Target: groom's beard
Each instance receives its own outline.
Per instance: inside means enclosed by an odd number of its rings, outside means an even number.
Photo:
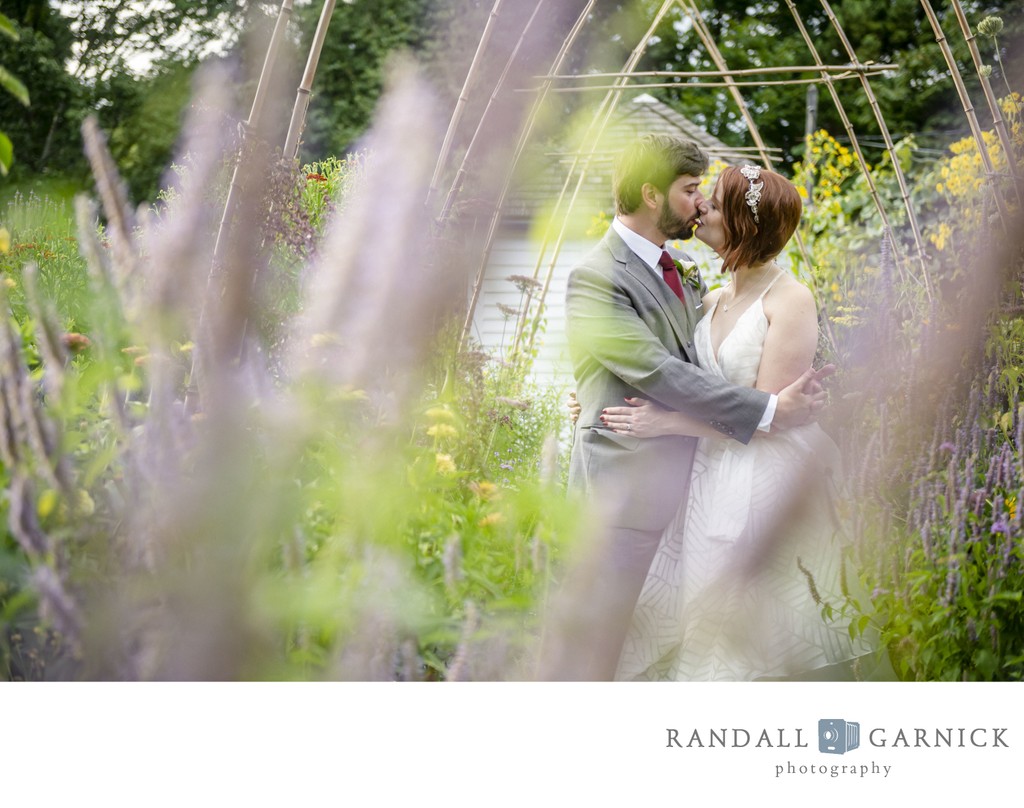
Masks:
[[[666,197],[663,201],[659,214],[658,229],[669,239],[687,240],[693,236],[696,217],[690,220],[685,220],[680,217],[668,206]]]

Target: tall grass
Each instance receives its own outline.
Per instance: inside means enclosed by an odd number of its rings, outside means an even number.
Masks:
[[[441,133],[429,90],[409,66],[397,70],[361,156],[303,167],[277,164],[258,143],[238,150],[223,122],[233,116],[222,75],[208,76],[188,123],[173,179],[157,208],[132,209],[97,129],[85,130],[99,201],[80,197],[72,210],[42,198],[15,198],[3,215],[12,246],[0,259],[5,314],[0,330],[0,456],[6,531],[0,543],[0,667],[7,678],[220,679],[514,679],[571,676],[585,619],[564,596],[586,580],[586,565],[569,581],[571,551],[600,543],[600,532],[565,496],[562,485],[566,429],[560,393],[531,386],[524,365],[501,362],[458,338],[480,244],[469,207],[436,231],[424,207]],[[861,603],[862,619],[880,630],[899,676],[910,679],[1019,679],[1024,669],[1021,552],[1022,263],[1019,218],[1003,223],[982,188],[981,158],[963,141],[915,185],[935,298],[901,276],[864,182],[839,144],[819,132],[796,180],[816,179],[804,234],[828,340],[823,348],[842,368],[824,422],[844,447],[851,487],[844,509],[871,598]],[[247,185],[216,262],[213,249],[227,174],[237,163]],[[898,199],[895,172],[883,162],[872,179],[885,199]],[[993,136],[993,164],[1022,158],[1001,153]],[[541,666],[540,645],[555,651]]]
[[[396,679],[531,678],[541,605],[575,524],[558,486],[559,431],[566,426],[558,394],[531,388],[522,371],[457,345],[449,325],[466,288],[466,266],[429,229],[423,206],[435,146],[429,94],[410,69],[398,74],[367,142],[372,157],[346,166],[314,166],[294,176],[302,221],[280,218],[293,193],[274,194],[276,178],[248,153],[230,156],[221,141],[224,79],[211,76],[189,122],[177,183],[159,211],[134,211],[127,204],[99,132],[86,128],[87,149],[97,176],[102,211],[79,199],[77,236],[82,258],[68,250],[67,277],[52,295],[16,252],[7,257],[11,311],[3,341],[5,514],[8,526],[0,559],[0,664],[9,678],[222,679]],[[211,261],[218,184],[228,159],[241,159],[249,187],[221,263]],[[310,176],[329,168],[339,192],[309,200]],[[89,347],[72,355],[61,337],[71,323],[83,324]],[[291,307],[273,292],[283,272],[298,303]],[[275,238],[307,226],[316,232],[315,243]],[[45,210],[45,202],[21,201],[19,211]],[[338,179],[349,168],[359,178],[349,186]],[[423,137],[413,144],[403,135],[414,126]],[[83,312],[71,318],[65,292]],[[402,188],[382,198],[380,188]]]

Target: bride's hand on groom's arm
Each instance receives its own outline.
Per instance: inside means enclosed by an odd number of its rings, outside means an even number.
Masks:
[[[828,364],[819,369],[809,368],[797,379],[779,392],[777,405],[772,424],[773,428],[789,428],[814,422],[827,401],[827,392],[822,385],[822,381],[833,374],[836,369],[834,365]]]
[[[647,400],[633,397],[624,399],[629,406],[606,407],[602,411],[601,420],[604,425],[617,433],[630,435],[641,438],[657,437],[671,433],[671,417],[673,413],[658,406]]]
[[[678,411],[669,410],[642,398],[633,397],[624,399],[629,406],[606,407],[602,412],[601,420],[604,425],[617,433],[642,438],[650,438],[674,435],[696,437],[721,437],[721,434],[709,425]]]
[[[829,363],[816,370],[812,368],[801,377],[807,379],[804,385],[804,392],[815,395],[824,393],[824,389],[821,382],[836,372],[836,365]]]

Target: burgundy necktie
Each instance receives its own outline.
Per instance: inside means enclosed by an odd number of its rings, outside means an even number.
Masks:
[[[665,281],[680,300],[685,302],[684,294],[678,270],[673,260],[667,251],[663,251],[659,260],[659,264],[662,268]]]

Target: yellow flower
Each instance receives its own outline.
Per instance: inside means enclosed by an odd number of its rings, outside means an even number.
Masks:
[[[80,514],[87,515],[92,515],[95,510],[95,504],[89,493],[84,489],[78,489],[76,493],[77,507]]]
[[[4,227],[0,227],[0,253],[5,253],[9,252],[11,239],[9,231]]]
[[[486,527],[497,524],[503,521],[505,516],[500,512],[496,512],[485,515],[478,523],[480,527]]]
[[[933,243],[938,251],[944,251],[947,241],[953,233],[950,227],[947,223],[943,222],[940,225],[937,233],[933,234],[929,237],[931,242]]]
[[[453,421],[455,416],[447,407],[437,406],[429,409],[425,413],[426,417],[433,421],[444,421],[449,422]]]
[[[13,289],[17,287],[16,281],[12,278],[8,277],[4,277],[3,282],[4,286],[9,289]]]
[[[439,439],[448,438],[455,438],[458,434],[456,428],[448,424],[439,423],[433,425],[427,429],[427,434],[432,437]]]
[[[438,452],[435,456],[435,466],[438,473],[445,475],[456,473],[457,468],[451,455]]]
[[[40,495],[37,502],[37,512],[39,517],[44,519],[52,513],[57,505],[59,500],[59,495],[54,489],[46,489]]]
[[[496,484],[488,481],[474,482],[469,485],[470,489],[483,500],[489,500],[496,497],[500,494],[500,490]]]

